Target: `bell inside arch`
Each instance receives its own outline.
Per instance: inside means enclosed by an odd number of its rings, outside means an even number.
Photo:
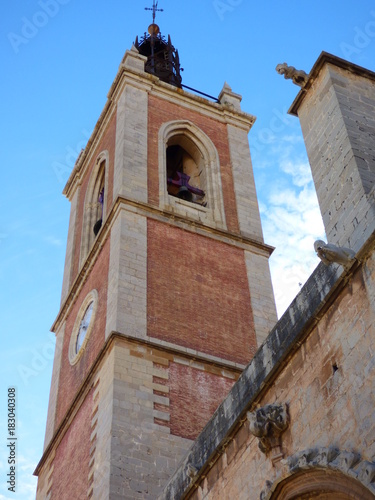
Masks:
[[[191,202],[193,201],[193,198],[192,194],[186,186],[181,186],[178,191],[177,196],[178,198]]]

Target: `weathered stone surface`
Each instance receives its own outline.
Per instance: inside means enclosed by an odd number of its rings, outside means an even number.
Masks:
[[[272,330],[264,343],[259,349],[234,386],[228,396],[219,407],[208,424],[192,446],[180,467],[171,479],[160,498],[171,499],[182,498],[189,489],[191,482],[186,472],[189,464],[200,470],[211,461],[219,448],[227,441],[228,437],[251,405],[258,398],[261,391],[277,372],[287,358],[303,341],[308,329],[316,320],[316,316],[335,291],[335,287],[339,284],[342,271],[337,267],[328,267],[320,264],[291,305]]]
[[[306,86],[304,94],[299,96],[291,109],[291,113],[298,113],[310,162],[321,211],[329,243],[346,246],[357,252],[373,231],[375,226],[373,192],[375,184],[375,149],[374,144],[375,124],[373,119],[375,107],[375,74],[364,69],[323,53],[312,70],[311,82]]]

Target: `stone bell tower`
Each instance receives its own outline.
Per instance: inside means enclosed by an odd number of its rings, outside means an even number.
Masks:
[[[223,399],[276,320],[276,315],[268,264],[272,248],[264,244],[252,171],[247,135],[255,119],[240,109],[241,97],[225,84],[218,99],[209,99],[185,90],[182,84],[178,54],[169,38],[165,40],[154,21],[147,33],[126,52],[108,95],[108,100],[84,151],[80,155],[64,190],[71,203],[71,208],[61,306],[53,327],[57,341],[51,387],[44,452],[35,472],[39,477],[37,498],[68,499],[77,498],[155,498],[176,467],[177,463]]]

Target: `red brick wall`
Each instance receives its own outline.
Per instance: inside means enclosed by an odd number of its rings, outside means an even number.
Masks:
[[[92,163],[84,176],[80,189],[78,202],[76,223],[74,249],[72,282],[75,279],[79,270],[79,264],[81,244],[84,207],[85,197],[87,188],[94,165],[97,157],[102,151],[107,150],[109,155],[108,176],[107,197],[107,214],[112,204],[113,190],[114,166],[115,150],[116,128],[116,112],[109,123],[101,141],[94,152]]]
[[[56,429],[64,415],[103,345],[105,337],[106,312],[107,302],[107,287],[109,263],[109,258],[110,240],[108,239],[105,243],[89,276],[67,317],[65,329],[59,384],[59,390],[57,404],[57,411],[55,425]],[[80,359],[75,365],[71,365],[68,358],[70,340],[76,318],[82,303],[89,292],[95,288],[98,293],[98,307],[95,318],[95,322],[84,352]]]
[[[236,362],[247,363],[256,351],[256,344],[245,261],[242,250],[153,220],[148,220],[148,272],[147,276],[148,290],[147,296],[148,312],[148,335]]]
[[[172,120],[179,120],[184,119],[189,120],[194,123],[209,137],[216,147],[219,154],[225,213],[228,230],[234,232],[239,232],[237,212],[235,202],[235,197],[233,180],[231,168],[230,156],[226,125],[218,122],[213,119],[193,111],[150,95],[148,106],[148,181],[149,203],[156,205],[159,204],[158,143],[158,135],[161,125]]]
[[[195,439],[199,434],[212,416],[218,406],[229,392],[234,382],[233,380],[218,376],[211,373],[180,364],[171,363],[169,371],[169,384],[170,388],[169,392],[170,402],[170,429],[172,434],[185,438],[191,439]]]
[[[52,483],[52,498],[58,500],[78,500],[87,499],[90,451],[91,418],[93,407],[93,391],[91,390],[83,403],[56,450],[56,454],[54,460],[54,465]]]

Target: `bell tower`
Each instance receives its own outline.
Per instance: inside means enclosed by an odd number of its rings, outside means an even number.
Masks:
[[[81,153],[64,190],[71,206],[61,306],[52,328],[56,335],[56,348],[51,386],[44,452],[35,472],[39,476],[37,498],[68,499],[76,498],[117,499],[155,498],[192,442],[202,429],[277,320],[268,265],[271,249],[263,239],[247,136],[255,118],[240,109],[241,98],[226,83],[217,99],[210,99],[199,93],[187,91],[182,83],[178,53],[170,40],[162,36],[154,18],[148,32],[126,52],[110,90],[107,102],[85,149]]]

